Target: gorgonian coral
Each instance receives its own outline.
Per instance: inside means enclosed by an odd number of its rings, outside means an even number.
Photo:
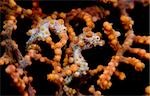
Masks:
[[[55,92],[55,96],[60,96],[65,95],[70,96],[91,95],[98,96],[103,95],[104,90],[110,89],[113,83],[112,77],[117,76],[120,80],[124,80],[126,78],[126,74],[120,70],[119,66],[127,64],[133,66],[136,71],[142,71],[146,66],[142,60],[150,60],[150,54],[147,49],[136,47],[133,45],[140,44],[145,46],[150,44],[150,36],[144,35],[139,35],[135,34],[134,21],[130,15],[135,8],[136,4],[140,4],[144,7],[149,6],[149,0],[106,0],[92,1],[96,3],[92,6],[86,6],[86,8],[74,8],[70,11],[64,12],[60,12],[55,9],[54,13],[49,13],[45,12],[44,8],[40,7],[42,1],[34,0],[32,2],[32,6],[28,9],[18,4],[20,4],[26,1],[3,0],[0,3],[0,12],[4,15],[5,19],[3,22],[3,28],[1,32],[1,46],[4,50],[0,58],[0,64],[5,66],[5,71],[10,77],[16,87],[23,96],[35,96],[40,89],[36,88],[33,83],[37,78],[31,74],[30,69],[35,63],[37,61],[41,64],[49,65],[48,68],[49,72],[43,76],[50,82],[57,85],[57,89]],[[93,50],[93,48],[99,48],[106,49],[104,53],[98,50],[96,51],[104,55],[103,58],[96,56],[91,57],[94,58],[99,57],[100,60],[106,58],[104,64],[98,63],[100,64],[91,65],[83,54],[84,51],[89,50]],[[23,49],[20,49],[21,45],[20,42],[24,39],[20,37],[17,41],[15,35],[20,33],[15,33],[19,27],[18,23],[27,19],[32,22],[31,27],[24,30],[23,25],[21,28],[22,33],[26,33],[27,38],[23,47],[24,51],[22,52]],[[87,93],[82,92],[80,86],[86,85]],[[112,51],[109,60],[105,54],[106,52],[111,50]],[[145,91],[147,95],[150,95],[150,88],[145,86],[146,87]],[[119,22],[119,29],[115,27],[115,22]],[[55,3],[51,2],[45,1],[44,6],[50,5],[47,3]],[[44,53],[53,55],[51,58]],[[114,15],[112,15],[114,10],[118,12]],[[48,8],[51,10],[52,5]],[[115,20],[113,16],[117,16]],[[45,43],[44,47],[41,43]],[[51,49],[54,52],[49,52]],[[136,54],[136,57],[131,55]],[[78,84],[71,84],[74,82]],[[52,89],[51,85],[47,87],[49,87]],[[105,48],[109,46],[109,49]],[[38,70],[40,74],[41,70]],[[27,3],[31,3],[31,1]],[[45,49],[48,47],[49,49]]]

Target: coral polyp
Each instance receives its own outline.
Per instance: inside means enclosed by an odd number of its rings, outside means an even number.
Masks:
[[[0,31],[2,54],[0,58],[0,65],[3,72],[1,79],[2,81],[8,78],[11,84],[9,86],[15,88],[19,93],[12,94],[5,91],[4,84],[2,84],[2,95],[16,95],[16,94],[24,96],[49,95],[64,96],[62,95],[73,96],[92,95],[96,96],[107,95],[115,95],[108,91],[114,88],[115,84],[119,84],[128,78],[128,74],[132,74],[132,68],[136,70],[135,74],[144,74],[144,78],[137,78],[140,80],[144,79],[145,81],[141,88],[143,91],[140,93],[133,92],[134,95],[150,95],[149,82],[145,78],[148,78],[148,62],[150,59],[149,47],[150,43],[150,37],[148,33],[147,23],[139,23],[137,19],[138,15],[143,15],[140,13],[135,13],[137,6],[142,6],[146,12],[145,19],[149,12],[145,9],[149,7],[149,0],[103,0],[82,2],[80,1],[63,1],[62,5],[58,7],[58,3],[62,4],[62,1],[46,1],[34,0],[28,1],[6,0],[0,0],[0,12],[2,16],[3,27]],[[138,22],[143,28],[147,28],[146,30],[142,29],[145,33],[141,33],[136,27]],[[75,2],[80,5],[73,7],[70,3],[74,4]],[[40,67],[36,72],[33,68],[37,69],[39,65],[48,67]],[[54,90],[51,92],[43,93],[46,90]],[[71,7],[63,5],[68,3]],[[133,77],[129,76],[131,80],[135,77],[132,75]],[[46,89],[42,89],[42,86],[46,86]],[[122,92],[122,94],[117,90],[118,94],[124,95]],[[92,57],[91,57],[87,54],[92,54]],[[117,80],[113,77],[118,78]],[[145,94],[144,92],[145,87]]]

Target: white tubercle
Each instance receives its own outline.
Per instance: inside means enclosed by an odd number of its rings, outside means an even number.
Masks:
[[[58,34],[62,32],[66,32],[67,30],[67,29],[64,25],[59,23],[58,20],[52,20],[54,21],[50,22],[50,28],[54,29],[54,31]]]

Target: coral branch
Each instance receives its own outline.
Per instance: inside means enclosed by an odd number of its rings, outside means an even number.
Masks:
[[[85,8],[72,8],[71,11],[66,11],[62,12],[58,10],[48,13],[44,11],[49,10],[54,10],[50,7],[46,8],[47,4],[43,6],[40,0],[34,0],[30,1],[31,6],[27,8],[19,5],[23,1],[7,0],[0,0],[0,13],[4,14],[5,19],[1,21],[3,21],[3,28],[0,34],[1,38],[1,46],[4,50],[0,58],[0,66],[6,66],[5,71],[11,79],[21,95],[26,96],[32,96],[39,95],[39,89],[35,87],[35,82],[37,82],[36,74],[32,74],[32,67],[36,66],[35,61],[42,65],[47,64],[48,66],[48,72],[44,72],[44,79],[56,85],[57,87],[56,91],[54,92],[56,96],[61,96],[65,95],[70,96],[79,96],[90,95],[99,96],[103,95],[103,91],[110,89],[113,84],[113,75],[115,75],[119,80],[123,80],[128,77],[125,73],[119,69],[120,65],[123,64],[131,65],[135,70],[140,72],[144,70],[144,68],[148,66],[143,60],[150,60],[150,54],[147,49],[138,47],[134,47],[134,44],[140,44],[143,46],[150,44],[150,36],[141,36],[136,34],[136,24],[134,27],[134,23],[136,23],[134,16],[130,16],[138,4],[144,5],[143,7],[149,6],[148,0],[98,0],[94,6],[89,6]],[[99,53],[103,56],[97,56],[93,53],[91,53],[95,55],[91,58],[92,62],[83,54],[90,50],[95,50],[96,48],[97,53],[101,52]],[[20,29],[20,22],[23,22],[27,20],[32,21],[31,27],[27,28],[26,36],[22,35],[25,30],[23,25]],[[92,63],[98,57],[100,61],[105,58],[104,62],[96,62],[96,64]],[[148,85],[145,89],[146,96],[150,94]],[[82,85],[86,85],[87,92],[82,92]],[[106,56],[109,51],[112,56]],[[132,56],[134,54],[138,55],[140,57]],[[17,39],[17,35],[22,38]],[[42,72],[44,70],[38,70],[38,72]],[[21,29],[20,33],[17,32]],[[37,83],[43,83],[44,81]]]

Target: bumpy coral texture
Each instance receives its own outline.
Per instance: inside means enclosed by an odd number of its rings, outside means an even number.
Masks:
[[[43,1],[34,0],[29,2],[28,4],[32,4],[32,8],[25,8],[18,4],[20,4],[26,1],[2,0],[0,2],[0,12],[4,14],[5,20],[3,20],[3,28],[0,34],[1,38],[1,47],[4,49],[0,58],[0,65],[5,67],[1,67],[2,69],[4,68],[7,75],[11,78],[11,82],[14,86],[19,92],[23,96],[36,96],[39,90],[32,83],[37,80],[36,76],[32,76],[30,68],[37,65],[34,63],[37,62],[47,65],[49,72],[44,75],[48,82],[52,83],[48,88],[53,89],[52,85],[55,84],[57,87],[54,94],[50,94],[48,95],[64,96],[62,95],[73,96],[91,95],[98,96],[104,95],[105,91],[111,89],[114,83],[112,79],[115,75],[120,80],[126,79],[126,73],[120,70],[119,66],[123,65],[132,66],[136,71],[141,72],[147,66],[142,60],[146,61],[150,60],[150,54],[148,48],[133,47],[137,44],[144,46],[149,46],[150,42],[150,36],[146,35],[137,35],[133,26],[136,22],[132,18],[130,15],[136,6],[136,4],[141,4],[141,6],[145,7],[149,6],[149,0],[106,0],[92,1],[96,4],[93,6],[87,6],[83,8],[73,8],[72,10],[65,12],[58,11],[56,9],[51,13],[44,12],[44,8],[40,7],[40,3]],[[92,65],[86,59],[83,54],[86,50],[94,50],[93,48],[105,49],[107,45],[109,48],[107,53],[112,51],[112,55],[107,59],[107,54],[103,54],[104,57],[95,56],[91,57],[94,58],[99,57],[99,60],[106,58],[104,64],[99,63],[99,64]],[[27,20],[33,24],[27,29],[29,31],[21,30],[27,38],[23,47],[21,46],[19,42],[22,42],[23,38],[16,40],[15,33],[19,27],[18,23],[24,21],[22,20]],[[120,24],[120,29],[116,28],[111,15],[114,14],[114,10],[118,10],[118,14],[116,15],[117,19]],[[145,94],[150,96],[150,89],[147,83],[147,87],[145,89]],[[81,85],[86,85],[87,93],[82,92]],[[48,56],[47,56],[42,52],[47,49],[45,48],[49,48],[46,54],[51,55],[52,59]],[[45,6],[46,6],[50,3],[55,3],[46,1]],[[98,50],[97,53],[105,53]],[[51,5],[48,9],[51,10]],[[38,70],[39,73],[42,70]],[[37,82],[38,84],[43,82]],[[38,78],[38,74],[33,74],[37,75]]]

